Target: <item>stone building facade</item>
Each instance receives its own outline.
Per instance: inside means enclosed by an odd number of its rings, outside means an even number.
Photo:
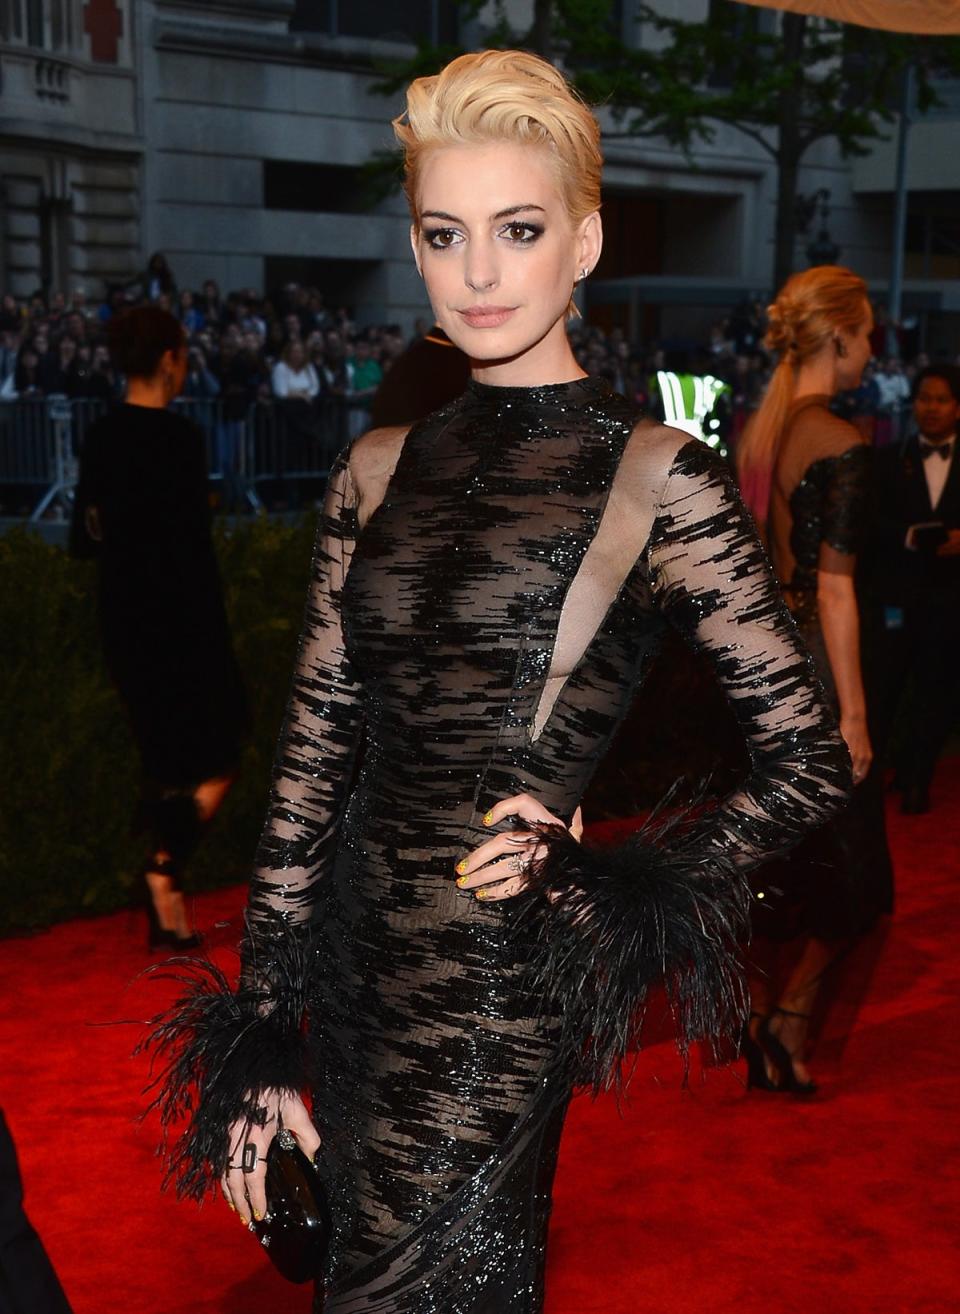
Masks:
[[[402,100],[371,93],[377,64],[408,50],[417,36],[482,45],[485,13],[458,35],[457,5],[447,0],[190,0],[0,0],[0,286],[19,292],[81,285],[94,297],[108,284],[135,280],[153,249],[165,252],[181,287],[215,277],[223,288],[273,288],[292,279],[316,284],[331,302],[350,304],[360,322],[395,320],[407,325],[426,309],[409,256],[408,219],[401,193],[373,197],[363,163],[393,145],[389,122]],[[736,300],[770,292],[775,188],[772,163],[760,146],[732,128],[719,127],[713,142],[690,161],[661,141],[611,138],[606,149],[605,197],[606,255],[588,290],[590,313],[604,324],[620,323],[633,336],[693,334]],[[937,148],[935,137],[955,131],[960,104],[914,129],[911,240],[918,248],[908,259],[907,306],[922,310],[937,333],[960,317],[960,246],[950,255],[960,190],[960,154]],[[892,147],[885,144],[852,166],[824,142],[805,161],[801,192],[830,192],[830,231],[844,261],[863,271],[881,298],[888,275],[892,210]],[[660,0],[660,10],[696,20],[705,16],[711,0]],[[650,41],[626,0],[619,7],[626,40]],[[518,26],[529,16],[533,0],[507,0]],[[751,22],[777,23],[773,11],[752,11]]]

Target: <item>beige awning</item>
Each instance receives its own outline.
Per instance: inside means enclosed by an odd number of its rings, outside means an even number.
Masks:
[[[837,21],[893,31],[916,34],[960,34],[960,0],[731,0],[736,3],[744,3],[833,19]]]

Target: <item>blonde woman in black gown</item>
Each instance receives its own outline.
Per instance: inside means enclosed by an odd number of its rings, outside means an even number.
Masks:
[[[575,363],[564,329],[573,288],[595,265],[601,246],[599,126],[554,69],[528,53],[487,52],[458,58],[437,77],[415,81],[396,131],[406,154],[413,251],[439,324],[472,360],[472,379],[462,398],[408,429],[370,431],[341,456],[330,477],[294,686],[279,746],[270,812],[250,892],[244,990],[228,1002],[235,1029],[173,1020],[163,1035],[187,1043],[166,1108],[176,1113],[177,1080],[200,1077],[200,1106],[174,1156],[182,1189],[200,1195],[213,1176],[244,1221],[266,1209],[262,1161],[280,1116],[316,1160],[334,1213],[333,1240],[317,1294],[328,1314],[534,1314],[542,1308],[547,1224],[559,1134],[572,1085],[606,1080],[629,1040],[630,1024],[650,983],[665,976],[686,1038],[705,1037],[740,1017],[735,939],[747,909],[741,871],[790,844],[842,804],[849,780],[846,753],[727,473],[704,445],[650,420]],[[670,625],[710,657],[750,746],[753,772],[695,831],[641,838],[603,853],[581,847],[569,829],[587,785]],[[310,1013],[312,1116],[299,1098],[307,1079],[294,1054],[303,1006]],[[306,973],[290,972],[291,948],[312,929]]]
[[[852,803],[834,822],[806,840],[784,861],[770,865],[754,882],[767,898],[755,910],[756,939],[768,942],[764,967],[751,982],[752,1013],[745,1045],[751,1085],[764,1090],[810,1095],[818,1089],[807,1065],[807,1030],[827,973],[845,946],[892,908],[892,875],[881,793],[867,783],[872,756],[860,653],[859,613],[855,585],[856,564],[867,515],[870,450],[859,431],[828,409],[835,393],[857,387],[869,356],[873,317],[864,280],[843,266],[819,266],[791,276],[770,307],[766,345],[780,357],[771,383],[739,446],[738,459],[746,501],[765,528],[773,568],[835,711],[851,758],[855,790]],[[771,945],[790,944],[794,962],[781,970]]]

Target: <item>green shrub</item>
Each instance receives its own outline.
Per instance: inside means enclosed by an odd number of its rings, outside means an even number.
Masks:
[[[95,565],[74,560],[26,530],[17,529],[0,538],[0,746],[0,933],[43,926],[76,914],[106,912],[129,903],[145,845],[130,832],[139,786],[138,761],[121,704],[104,673],[97,630]],[[314,525],[308,519],[292,527],[263,517],[237,528],[217,527],[217,543],[236,649],[250,694],[253,726],[239,778],[190,868],[190,888],[208,888],[246,878],[264,816],[269,773],[290,679],[308,579]]]

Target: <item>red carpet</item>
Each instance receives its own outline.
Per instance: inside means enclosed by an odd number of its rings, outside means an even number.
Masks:
[[[822,1093],[811,1103],[744,1092],[741,1068],[692,1072],[689,1091],[680,1089],[680,1062],[666,1044],[653,1047],[643,1056],[622,1118],[611,1099],[575,1102],[565,1133],[552,1230],[548,1314],[771,1314],[885,1314],[954,1312],[960,1304],[958,1108],[960,980],[960,760],[942,769],[930,816],[891,819],[901,902],[891,928],[851,956],[814,1061]],[[130,981],[145,963],[140,918],[123,915],[60,926],[44,935],[0,944],[0,985],[4,1000],[0,1098],[19,1146],[29,1208],[78,1314],[307,1314],[309,1294],[276,1278],[252,1240],[219,1202],[196,1208],[159,1194],[154,1125],[135,1125],[145,1067],[128,1059],[136,1029],[96,1024],[154,1011],[162,988]],[[231,891],[198,899],[198,921],[205,931],[238,912],[243,892]],[[233,931],[221,927],[213,941],[231,942]]]

